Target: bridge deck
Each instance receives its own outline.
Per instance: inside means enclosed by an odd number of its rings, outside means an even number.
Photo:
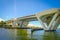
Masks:
[[[30,15],[18,18],[16,18],[20,20],[29,19],[36,18],[35,14],[31,15]]]

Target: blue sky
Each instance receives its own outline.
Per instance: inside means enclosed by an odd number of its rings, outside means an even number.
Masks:
[[[0,0],[0,18],[4,19],[5,20],[11,19],[12,18],[13,18],[17,17],[15,18],[24,16],[34,14],[38,12],[39,12],[52,8],[60,8],[60,0]]]

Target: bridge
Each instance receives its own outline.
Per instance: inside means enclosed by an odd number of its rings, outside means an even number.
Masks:
[[[15,26],[16,24],[20,25],[18,26],[22,28],[24,27],[28,27],[27,26],[29,22],[30,21],[37,21],[35,20],[39,21],[42,26],[44,30],[48,31],[52,30],[56,30],[58,26],[60,23],[59,19],[60,21],[60,9],[56,8],[54,8],[52,9],[46,10],[42,12],[37,13],[32,15],[22,17],[14,19],[13,18],[12,26]]]

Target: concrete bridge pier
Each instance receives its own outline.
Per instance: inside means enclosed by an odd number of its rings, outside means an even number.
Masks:
[[[47,29],[47,25],[44,23],[43,22],[38,16],[37,18],[38,20],[41,24],[43,29],[46,30]]]
[[[18,23],[18,27],[22,28],[26,28],[29,22],[28,20],[24,20],[16,22]]]
[[[57,24],[57,19],[58,13],[55,13],[48,26],[47,25],[47,30],[45,31],[55,31],[57,27],[57,26],[56,22]],[[55,25],[56,25],[56,26],[55,27]]]
[[[12,27],[17,27],[17,22],[15,18],[13,21],[12,19]]]
[[[18,27],[23,28],[27,28],[27,26],[29,22],[28,20],[20,20],[22,21],[17,20],[17,21],[12,22],[12,27]],[[17,25],[16,26],[16,24],[17,24]]]
[[[29,22],[28,20],[24,20],[22,24],[22,27],[26,28]]]
[[[18,22],[17,21],[18,27],[22,28],[23,21],[19,21]]]
[[[37,14],[36,16],[39,22],[39,21],[45,31],[55,31],[57,28],[60,22],[59,20],[60,20],[60,16],[59,16],[60,15],[59,12],[56,12],[56,13],[51,13],[51,16],[50,16],[51,18],[47,19],[47,17],[50,17],[48,15],[50,15],[50,14],[47,13],[44,15],[42,14],[42,16],[40,14]],[[42,20],[41,18],[43,18]],[[45,19],[47,20],[45,21]],[[48,20],[50,20],[50,22]],[[49,11],[50,12],[50,11]],[[46,15],[46,16],[45,16]],[[43,16],[43,17],[42,16]]]
[[[59,19],[60,21],[60,17],[56,17],[58,18],[56,19],[55,20],[50,28],[52,30],[56,30],[60,22]]]

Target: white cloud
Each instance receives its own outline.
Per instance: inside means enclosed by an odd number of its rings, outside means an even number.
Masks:
[[[42,25],[38,26],[33,24],[28,24],[28,27],[34,26],[35,27],[42,27]]]
[[[3,21],[5,21],[1,18],[0,17],[0,22]]]
[[[33,24],[28,24],[28,26],[36,26]]]

